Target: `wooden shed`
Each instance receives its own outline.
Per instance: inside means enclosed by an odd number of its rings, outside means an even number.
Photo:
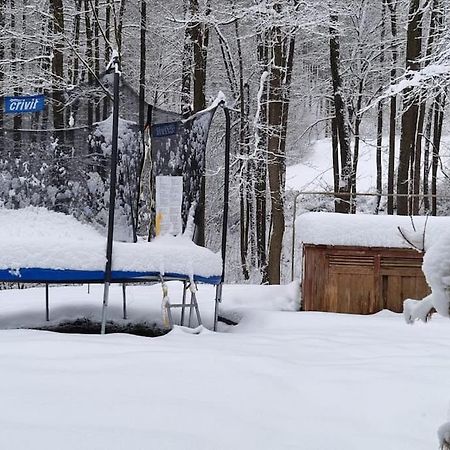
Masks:
[[[409,240],[418,246],[427,245],[431,242],[433,235],[437,235],[445,228],[450,229],[450,222],[448,218],[430,218],[425,225],[426,219],[422,217],[414,218],[414,230],[410,218],[397,216],[348,215],[328,213],[308,213],[301,216],[296,222],[297,235],[301,242],[302,264],[302,310],[363,314],[371,314],[386,309],[397,312],[403,312],[403,301],[407,298],[421,299],[430,292],[421,268],[424,254],[415,249],[402,237],[399,227]]]

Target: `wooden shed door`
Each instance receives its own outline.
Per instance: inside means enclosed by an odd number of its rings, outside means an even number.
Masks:
[[[380,265],[380,274],[382,278],[382,288],[383,308],[398,312],[403,312],[403,301],[408,298],[421,299],[430,293],[430,289],[427,284],[421,268],[422,263],[422,259],[418,253],[415,257],[403,255],[388,255],[381,256]]]
[[[374,255],[361,253],[352,255],[335,255],[331,254],[327,255],[328,265],[328,286],[324,295],[329,299],[329,311],[345,313],[364,314],[372,313],[378,311],[379,307],[376,296],[377,290],[376,263],[376,259]]]

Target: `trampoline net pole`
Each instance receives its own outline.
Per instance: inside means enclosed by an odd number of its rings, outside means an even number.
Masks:
[[[103,303],[102,309],[101,330],[101,334],[105,334],[106,330],[106,313],[108,304],[110,283],[106,280],[104,284]]]
[[[110,178],[109,214],[108,221],[107,245],[106,252],[106,261],[103,302],[102,313],[101,334],[105,334],[106,330],[106,310],[108,305],[109,291],[110,283],[112,279],[112,259],[113,247],[114,223],[117,176],[118,142],[119,105],[119,79],[120,75],[119,58],[118,54],[113,58],[114,76],[114,97],[113,112],[112,135],[111,171]]]
[[[47,282],[45,285],[45,291],[46,309],[46,319],[47,323],[50,319],[49,312],[49,286]]]

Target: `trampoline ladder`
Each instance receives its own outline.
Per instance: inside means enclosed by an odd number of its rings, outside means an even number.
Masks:
[[[180,325],[185,326],[185,310],[189,308],[188,327],[192,327],[192,322],[193,310],[195,311],[197,322],[197,326],[202,325],[202,321],[200,313],[197,299],[196,294],[196,287],[193,281],[189,282],[183,281],[183,292],[182,303],[176,303],[172,304],[169,299],[167,295],[167,291],[164,290],[168,288],[164,286],[166,282],[162,281],[164,294],[163,306],[166,312],[170,328],[173,328],[174,324],[173,317],[171,312],[172,308],[180,308],[181,312]],[[186,295],[188,289],[191,294],[189,303],[186,302]]]

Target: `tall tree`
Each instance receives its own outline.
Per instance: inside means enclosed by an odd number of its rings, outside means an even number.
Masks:
[[[145,115],[146,111],[144,110],[145,104],[146,82],[146,58],[147,54],[146,45],[147,16],[147,4],[146,0],[140,0],[140,12],[141,16],[140,25],[140,61],[139,84],[139,124],[142,134],[145,122]]]
[[[400,148],[397,179],[397,213],[400,215],[406,215],[410,214],[408,197],[410,178],[410,165],[412,156],[415,152],[416,136],[419,111],[419,100],[414,96],[409,99],[408,94],[412,92],[412,88],[408,88],[403,91],[403,109],[401,121],[401,129]],[[422,28],[423,10],[420,0],[410,0],[409,8],[407,34],[406,55],[406,69],[411,72],[417,72],[420,68],[420,62],[422,38]]]
[[[397,97],[393,94],[390,99],[389,128],[389,142],[388,165],[387,191],[388,195],[387,202],[387,213],[391,216],[394,212],[394,190],[395,168],[396,131],[397,101]],[[386,0],[390,14],[391,34],[392,39],[391,50],[391,58],[392,64],[390,74],[391,83],[394,83],[397,75],[398,48],[397,39],[397,8],[398,0]]]
[[[64,128],[64,106],[65,106],[63,90],[64,76],[64,44],[63,40],[64,34],[64,17],[63,0],[50,0],[50,13],[53,23],[54,40],[53,47],[52,70],[52,86],[53,120],[54,128],[59,129]]]
[[[2,39],[0,39],[0,94],[5,92],[4,82],[5,76],[4,64],[5,54],[5,48],[4,43]],[[4,136],[3,128],[4,126],[4,110],[3,101],[0,100],[0,150],[1,152],[4,148],[3,140]],[[6,0],[0,0],[0,29],[5,29],[5,18]]]
[[[261,272],[263,281],[267,279],[267,254],[266,250],[267,234],[267,203],[266,199],[267,193],[267,154],[266,150],[267,142],[267,130],[268,108],[267,96],[268,60],[268,49],[265,30],[260,30],[257,36],[257,51],[258,63],[260,70],[260,81],[257,96],[257,109],[254,122],[255,126],[255,182],[254,186],[255,194],[256,249],[257,253],[258,266]]]
[[[341,164],[339,190],[341,193],[339,196],[339,201],[336,206],[336,212],[348,213],[350,209],[351,175],[352,169],[352,157],[350,147],[350,138],[346,116],[347,112],[347,106],[343,94],[343,85],[340,68],[340,49],[339,26],[338,16],[335,11],[331,10],[330,17],[330,38],[329,42],[330,54],[330,63],[335,113],[336,127],[340,152],[340,158]]]
[[[190,7],[192,19],[192,41],[193,69],[193,113],[206,109],[206,98],[205,94],[206,82],[206,69],[209,38],[209,26],[206,22],[206,18],[210,13],[209,1],[206,2],[204,11],[200,11],[198,0],[190,0]],[[197,208],[195,221],[196,227],[195,239],[197,244],[201,246],[205,246],[205,219],[206,189],[205,176],[202,176],[198,207]],[[202,15],[205,20],[200,20]]]
[[[271,215],[271,225],[269,243],[267,274],[267,281],[271,284],[280,284],[281,277],[280,270],[282,247],[285,224],[284,205],[286,142],[286,138],[290,98],[290,91],[294,59],[295,41],[295,27],[278,25],[284,23],[281,19],[288,14],[297,14],[298,2],[293,3],[294,7],[284,9],[286,5],[277,1],[272,6],[275,17],[275,24],[270,28],[269,33],[270,44],[269,49],[269,60],[268,117],[267,160]]]

